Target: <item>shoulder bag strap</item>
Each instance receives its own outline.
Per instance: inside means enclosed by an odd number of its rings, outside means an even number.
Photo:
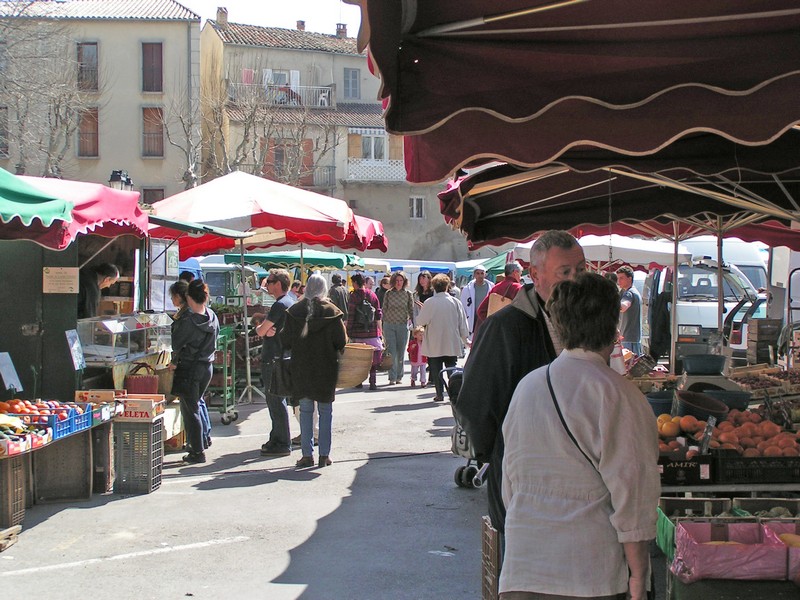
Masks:
[[[596,471],[598,469],[593,462],[583,450],[569,428],[566,422],[555,395],[550,376],[550,365],[548,364],[546,372],[546,377],[549,391],[558,415],[565,430],[571,440],[576,447]]]

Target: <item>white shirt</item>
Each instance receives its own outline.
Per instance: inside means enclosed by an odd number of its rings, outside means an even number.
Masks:
[[[462,344],[466,344],[469,332],[467,328],[466,316],[459,300],[455,299],[448,292],[436,292],[433,297],[429,298],[423,305],[415,320],[416,326],[426,326],[422,347],[422,354],[428,357],[459,356],[462,350]]]
[[[609,368],[600,354],[580,350],[566,350],[551,364],[551,378],[555,394],[570,430],[594,466],[575,447],[559,419],[546,382],[546,366],[523,377],[514,394],[503,425],[504,447],[502,493],[507,510],[505,557],[500,579],[500,592],[525,591],[568,596],[605,596],[627,591],[628,573],[622,543],[654,539],[656,532],[656,510],[660,493],[656,420],[649,404],[635,385]]]

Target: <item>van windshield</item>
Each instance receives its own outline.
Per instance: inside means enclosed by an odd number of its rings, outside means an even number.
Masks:
[[[716,300],[718,296],[718,269],[701,265],[683,265],[679,267],[678,288],[678,299],[688,301],[701,301]],[[723,279],[724,283],[723,292],[725,301],[738,301],[743,298],[753,296],[753,293],[747,293],[750,287],[749,282],[744,281],[736,274],[725,270]]]
[[[738,265],[740,269],[751,283],[757,290],[767,290],[767,274],[765,268],[761,266]]]

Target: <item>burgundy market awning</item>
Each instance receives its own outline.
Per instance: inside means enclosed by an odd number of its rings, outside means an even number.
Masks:
[[[111,238],[123,235],[133,235],[140,238],[146,237],[148,228],[147,214],[138,207],[139,193],[114,189],[102,184],[60,179],[20,176],[20,179],[46,194],[66,200],[74,204],[72,211],[72,221],[66,225],[58,249],[63,249],[75,240],[77,236],[88,234]]]
[[[605,0],[554,3],[541,0],[368,0],[359,40],[368,39],[371,59],[381,80],[387,130],[407,136],[406,161],[409,182],[439,182],[461,166],[497,159],[531,167],[548,163],[570,148],[583,145],[605,147],[623,153],[650,153],[691,132],[713,132],[744,144],[767,143],[800,119],[800,105],[794,101],[800,91],[800,7],[792,0],[692,0],[629,2]]]
[[[599,149],[574,150],[564,154],[555,164],[527,171],[507,164],[489,167],[453,181],[439,194],[441,210],[445,217],[465,233],[473,246],[529,239],[534,232],[553,228],[570,229],[587,224],[602,225],[619,221],[648,221],[663,215],[683,219],[698,215],[701,220],[709,214],[729,219],[740,214],[756,215],[756,220],[776,219],[786,223],[800,214],[800,132],[792,128],[771,145],[749,148],[707,134],[686,138],[653,155],[642,157],[630,157]]]

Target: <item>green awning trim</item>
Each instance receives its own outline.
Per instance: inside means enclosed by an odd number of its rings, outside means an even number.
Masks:
[[[56,220],[68,223],[72,221],[72,212],[74,203],[57,198],[44,193],[0,167],[0,222],[7,224],[17,218],[24,226],[29,227],[36,218],[46,227],[50,227]]]

